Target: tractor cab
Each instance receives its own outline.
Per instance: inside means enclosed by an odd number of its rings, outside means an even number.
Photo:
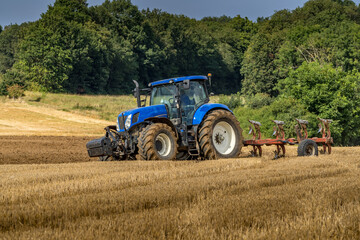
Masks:
[[[151,88],[150,105],[158,105],[162,104],[166,105],[169,115],[170,120],[176,125],[181,122],[191,126],[192,122],[193,116],[198,107],[210,101],[207,92],[205,84],[205,80],[203,76],[195,76],[194,78],[190,78],[185,79],[181,78],[174,79],[170,79],[169,82],[155,82],[151,84]]]
[[[182,77],[162,80],[150,83],[148,89],[144,89],[150,96],[150,106],[159,105],[165,105],[168,114],[168,118],[172,121],[174,125],[184,124],[191,125],[196,109],[204,104],[209,102],[208,92],[205,83],[208,78],[204,76],[189,76],[187,77]],[[146,99],[140,99],[140,90],[137,83],[135,81],[136,87],[134,91],[135,96],[138,100],[138,107],[145,107]]]

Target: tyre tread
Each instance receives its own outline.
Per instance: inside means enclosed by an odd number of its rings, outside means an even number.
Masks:
[[[198,134],[199,138],[198,139],[201,151],[201,154],[204,159],[217,159],[218,155],[215,149],[212,145],[212,133],[213,123],[218,119],[222,118],[226,118],[234,123],[235,128],[236,127],[239,134],[239,140],[237,148],[238,148],[234,155],[229,157],[238,157],[241,152],[241,147],[242,149],[243,143],[242,130],[238,121],[234,115],[230,112],[226,110],[214,110],[207,115],[202,123],[199,128]]]
[[[175,134],[172,129],[171,127],[166,124],[162,123],[155,123],[147,126],[142,130],[138,139],[138,141],[139,155],[141,160],[159,160],[156,151],[155,147],[153,143],[154,135],[159,131],[163,129],[167,130],[171,135],[175,142],[175,147],[174,152],[176,153],[169,157],[169,160],[174,159],[176,155],[177,150],[177,146]]]
[[[297,153],[298,151],[298,156],[308,156],[305,154],[306,148],[309,144],[310,144],[314,146],[314,151],[315,151],[314,155],[317,156],[318,156],[318,147],[316,143],[316,142],[311,139],[305,139],[301,141],[298,146]]]

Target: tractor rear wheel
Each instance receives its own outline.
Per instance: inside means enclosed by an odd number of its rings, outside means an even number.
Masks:
[[[155,123],[150,125],[149,125],[142,130],[138,139],[138,144],[140,159],[145,160],[172,160],[176,158],[177,148],[177,140],[174,132],[171,127],[166,124],[160,123]]]
[[[229,158],[234,158],[239,156],[243,145],[242,130],[238,121],[234,115],[230,112],[225,110],[216,110],[207,115],[207,116],[203,121],[199,129],[199,143],[202,157],[206,159]]]
[[[318,147],[315,141],[314,141],[310,139],[305,139],[299,143],[298,148],[298,156],[318,156]]]

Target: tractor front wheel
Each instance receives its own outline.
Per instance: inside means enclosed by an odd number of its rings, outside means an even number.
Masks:
[[[238,121],[234,115],[230,112],[225,110],[216,110],[207,115],[199,129],[199,143],[202,155],[202,157],[206,159],[229,158],[234,158],[239,156],[243,145],[242,130]]]
[[[139,153],[141,160],[172,160],[176,158],[177,148],[177,140],[173,131],[169,125],[161,123],[154,123],[144,128],[140,134],[138,142]]]

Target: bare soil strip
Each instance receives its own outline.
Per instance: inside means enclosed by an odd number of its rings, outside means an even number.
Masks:
[[[57,136],[0,136],[0,164],[23,164],[46,163],[56,163],[79,162],[83,162],[92,160],[87,156],[86,144],[88,141],[97,137],[79,137],[71,136],[73,137]]]

